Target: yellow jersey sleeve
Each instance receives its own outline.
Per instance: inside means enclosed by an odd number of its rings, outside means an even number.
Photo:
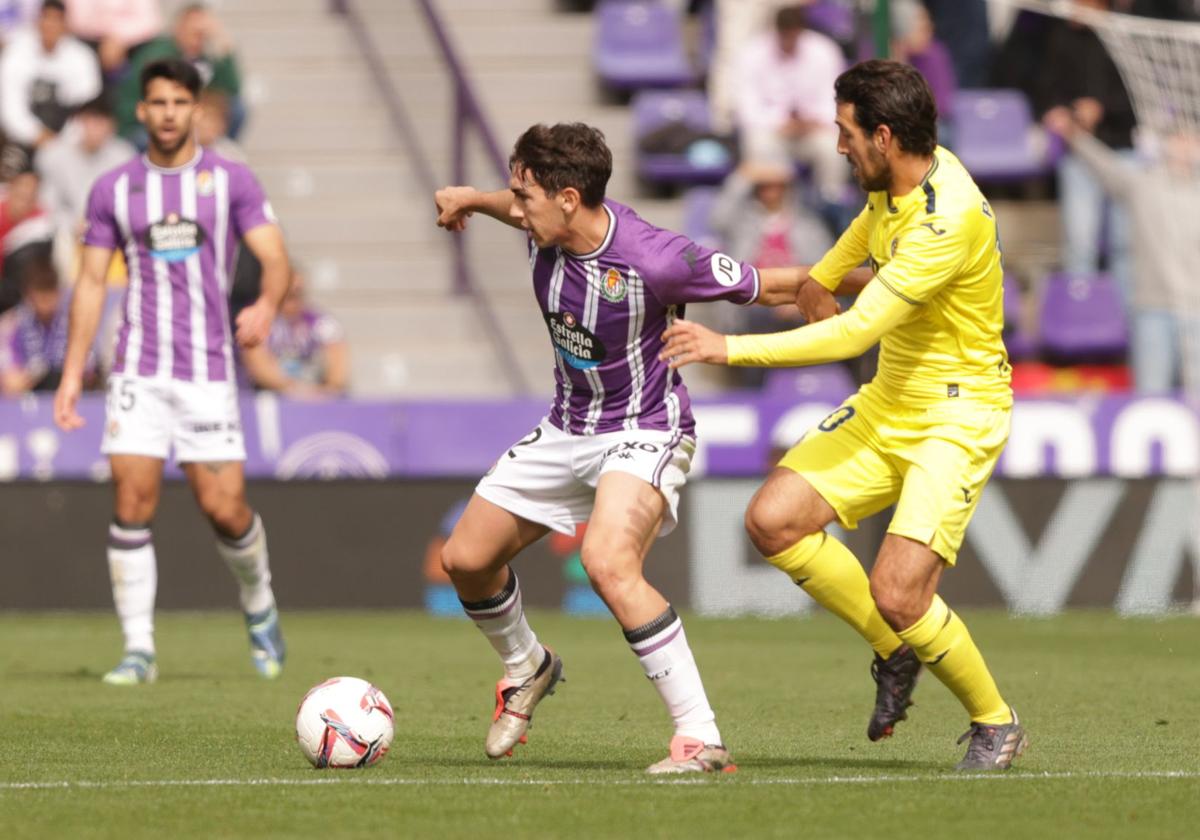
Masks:
[[[870,206],[865,204],[863,209],[839,238],[835,244],[810,271],[810,277],[831,292],[836,291],[846,274],[863,263],[869,255]]]
[[[960,274],[969,255],[975,226],[961,213],[950,222],[941,216],[927,216],[925,220],[903,232],[895,242],[895,255],[877,271],[875,279],[890,289],[900,298],[912,304],[925,303]]]
[[[901,297],[886,285],[873,281],[866,286],[850,310],[828,319],[785,332],[761,335],[735,335],[726,337],[727,365],[738,366],[782,367],[820,364],[857,357],[879,341],[881,337],[908,319],[916,309],[911,302]]]

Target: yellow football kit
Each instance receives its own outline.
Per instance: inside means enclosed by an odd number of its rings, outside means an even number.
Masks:
[[[957,158],[939,146],[925,180],[909,194],[896,197],[877,191],[834,247],[811,271],[811,278],[833,291],[849,271],[868,260],[876,274],[847,313],[785,333],[727,337],[728,364],[771,367],[815,364],[853,357],[880,343],[877,376],[803,438],[779,463],[803,475],[831,505],[846,528],[894,503],[897,507],[888,531],[927,544],[950,564],[954,562],[968,522],[1008,436],[1011,405],[1010,368],[1000,334],[1003,326],[1002,267],[995,218],[987,201]]]

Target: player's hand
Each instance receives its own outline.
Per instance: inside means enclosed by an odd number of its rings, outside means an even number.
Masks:
[[[811,279],[805,279],[801,283],[797,293],[796,304],[805,320],[809,323],[814,323],[828,318],[838,314],[842,310],[835,296],[819,283]]]
[[[678,319],[661,335],[665,345],[659,356],[660,361],[667,361],[672,369],[698,362],[713,364],[725,364],[727,360],[725,336],[696,323],[682,319]]]
[[[56,392],[54,402],[54,421],[63,431],[71,431],[85,426],[85,421],[79,414],[77,408],[82,388],[82,384],[79,378],[75,377],[64,376]]]
[[[449,186],[437,191],[435,195],[435,204],[438,212],[437,225],[453,232],[458,232],[465,229],[467,220],[473,213],[471,202],[477,192],[473,187],[463,186]]]
[[[263,344],[268,338],[275,315],[275,307],[268,301],[261,298],[253,304],[244,308],[238,315],[236,321],[236,338],[241,347],[250,348]]]

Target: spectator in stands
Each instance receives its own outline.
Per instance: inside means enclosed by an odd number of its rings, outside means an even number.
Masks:
[[[892,58],[912,64],[925,78],[933,93],[939,116],[939,142],[948,146],[944,122],[952,117],[954,96],[957,86],[953,60],[947,46],[935,37],[933,22],[926,8],[917,0],[892,0],[891,11],[892,38]]]
[[[158,36],[163,30],[163,18],[159,0],[76,0],[68,5],[67,23],[72,33],[96,48],[103,72],[111,78],[121,73],[126,67],[131,51]]]
[[[56,272],[49,260],[38,260],[27,264],[22,277],[23,293],[21,303],[0,317],[0,392],[9,397],[33,391],[54,391],[57,387],[61,376],[67,345],[70,297],[60,291]],[[94,358],[90,356],[85,383],[89,388],[97,384]]]
[[[836,106],[829,92],[844,66],[843,53],[832,39],[807,28],[805,12],[802,6],[787,6],[776,12],[774,32],[764,33],[743,47],[736,72],[737,121],[745,158],[753,160],[779,160],[789,158],[810,165],[822,200],[831,204],[838,204],[850,171],[837,151]]]
[[[794,189],[795,169],[786,161],[746,161],[727,178],[711,210],[710,226],[720,239],[721,250],[736,260],[751,263],[760,269],[815,263],[834,243],[824,223],[803,204],[799,192]],[[729,308],[721,317],[738,319],[727,326],[740,332],[771,332],[804,323],[796,306]],[[762,370],[748,368],[736,370],[735,377],[744,385],[759,386],[765,377]]]
[[[228,136],[230,111],[229,99],[223,92],[207,88],[202,94],[199,101],[200,107],[195,123],[198,145],[211,148],[224,158],[241,163],[247,163],[246,156],[240,145]]]
[[[288,396],[305,399],[316,399],[340,396],[346,392],[348,376],[348,351],[342,327],[335,319],[311,306],[306,300],[303,274],[294,270],[289,290],[283,301],[266,345],[242,352],[245,367],[255,385],[260,388],[276,391]]]
[[[1037,104],[1043,115],[1060,108],[1069,111],[1073,120],[1121,156],[1132,159],[1135,121],[1131,102],[1113,62],[1096,33],[1077,20],[1056,21],[1049,36]],[[1106,204],[1104,188],[1092,169],[1074,153],[1066,153],[1058,163],[1058,185],[1065,239],[1063,265],[1068,272],[1084,276],[1100,269],[1100,237]],[[1108,271],[1120,288],[1127,307],[1131,302],[1133,286],[1130,251],[1130,223],[1124,208],[1118,202],[1109,202],[1107,223]],[[1080,7],[1102,10],[1109,8],[1109,0],[1073,0]]]
[[[42,204],[50,214],[56,230],[56,264],[64,269],[74,264],[89,191],[94,180],[103,173],[125,162],[136,152],[133,146],[115,135],[115,122],[111,107],[105,97],[101,96],[82,106],[62,133],[43,147],[35,160],[42,184],[41,193]]]
[[[39,202],[40,182],[35,172],[23,171],[16,174],[0,191],[0,312],[12,307],[20,300],[24,268],[32,260],[49,257],[53,235],[53,222]]]
[[[987,86],[991,59],[991,42],[988,21],[987,0],[923,0],[934,23],[936,37],[947,46],[953,59],[955,75],[962,88],[978,88]]]
[[[85,45],[67,32],[65,7],[62,0],[44,0],[39,11],[35,28],[16,34],[0,54],[0,124],[8,141],[32,149],[40,148],[58,134],[75,108],[97,96],[101,90],[99,67],[95,54]]]
[[[121,135],[140,145],[144,139],[136,115],[136,105],[141,94],[139,81],[142,68],[149,63],[164,58],[182,58],[192,63],[200,73],[206,87],[227,95],[230,108],[229,135],[237,139],[245,114],[240,94],[240,75],[232,44],[219,18],[203,3],[187,3],[178,13],[172,34],[157,38],[136,52],[131,61],[130,69],[117,91],[117,109],[118,129]]]
[[[1169,138],[1158,156],[1150,162],[1130,158],[1110,148],[1089,131],[1088,123],[1066,106],[1050,110],[1045,117],[1046,126],[1068,140],[1072,154],[1128,212],[1132,226],[1133,258],[1137,281],[1132,293],[1130,357],[1135,390],[1145,394],[1162,394],[1184,384],[1192,394],[1200,393],[1200,321],[1180,303],[1194,297],[1194,270],[1200,263],[1200,222],[1196,221],[1195,208],[1200,206],[1200,151],[1196,139],[1178,135]]]

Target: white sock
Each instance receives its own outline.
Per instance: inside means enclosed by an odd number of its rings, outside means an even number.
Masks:
[[[721,745],[722,741],[693,656],[688,645],[681,621],[672,607],[668,606],[664,613],[641,627],[625,631],[625,637],[634,653],[638,656],[647,676],[654,684],[675,723],[675,735],[697,738],[706,744]]]
[[[126,652],[139,651],[153,654],[155,650],[153,631],[153,614],[156,592],[157,574],[155,553],[149,526],[123,526],[113,521],[109,529],[107,553],[114,603],[124,636]]]
[[[514,682],[521,682],[535,674],[543,659],[542,648],[525,618],[520,590],[515,572],[510,567],[508,581],[497,595],[480,602],[460,601],[467,616],[471,618],[488,639],[504,663],[506,676]]]
[[[241,606],[245,612],[253,614],[261,613],[274,605],[275,601],[270,584],[271,577],[265,531],[260,516],[255,512],[250,528],[240,537],[230,539],[218,533],[217,549],[238,582]]]

